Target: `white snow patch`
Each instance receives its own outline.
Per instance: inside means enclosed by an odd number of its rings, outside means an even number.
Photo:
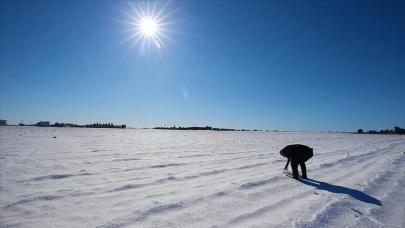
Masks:
[[[2,127],[0,131],[0,215],[1,227],[311,227],[405,227],[405,207],[403,203],[405,183],[405,137],[396,135],[370,135],[314,133],[234,132],[194,131],[177,131],[122,129],[39,128],[35,127]],[[308,180],[297,181],[283,174],[285,159],[279,156],[279,150],[285,146],[294,143],[306,144],[314,148],[314,157],[307,162]]]

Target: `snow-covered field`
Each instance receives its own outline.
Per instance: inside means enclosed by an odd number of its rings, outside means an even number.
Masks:
[[[180,131],[117,129],[39,128],[35,127],[0,127],[1,212],[0,217],[0,227],[295,227],[405,227],[405,137],[393,135],[372,135],[313,133],[227,132],[199,131]],[[307,162],[308,176],[311,180],[296,181],[282,173],[286,160],[279,155],[280,148],[293,143],[301,143],[314,147],[314,157]]]

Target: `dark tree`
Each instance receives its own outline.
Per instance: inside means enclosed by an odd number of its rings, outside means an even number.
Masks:
[[[399,133],[399,129],[401,129],[397,126],[395,127],[394,128],[394,132],[398,134]]]
[[[394,130],[395,134],[405,134],[405,129],[401,128],[397,126],[393,128],[396,130]]]
[[[364,133],[363,129],[359,129],[358,128],[357,133],[360,134]]]

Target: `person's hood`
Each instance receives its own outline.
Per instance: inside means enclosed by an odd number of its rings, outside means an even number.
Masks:
[[[280,155],[283,156],[284,153],[284,157],[289,157],[291,153],[291,150],[287,147],[285,148],[284,148],[280,151]]]

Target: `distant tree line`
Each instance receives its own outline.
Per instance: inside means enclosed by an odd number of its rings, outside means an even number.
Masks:
[[[95,124],[90,124],[84,126],[87,128],[126,128],[126,125],[115,125],[112,123],[93,123]]]
[[[95,124],[91,124],[85,125],[86,127],[97,128],[113,128],[114,124],[113,126],[113,123],[93,123]]]
[[[79,125],[71,123],[65,123],[61,122],[63,123],[56,122],[55,124],[49,126],[54,127],[84,127],[83,125]]]
[[[195,127],[197,126],[191,127],[178,127],[175,126],[171,127],[154,127],[153,129],[170,130],[206,130],[223,131],[236,131],[235,129],[219,128],[214,128],[210,126],[202,127]]]
[[[357,132],[359,134],[364,134],[362,133],[369,134],[405,134],[405,129],[401,128],[397,126],[393,128],[395,129],[394,130],[390,129],[382,130],[379,131],[375,130],[369,130],[368,132],[364,132],[363,129],[358,129]]]
[[[84,125],[71,124],[63,123],[56,122],[56,123],[50,126],[55,127],[70,127],[87,128],[126,128],[126,125],[115,125],[112,123],[96,123]]]
[[[61,123],[57,122],[53,125],[51,126],[58,127],[65,127],[66,126],[65,123]]]

